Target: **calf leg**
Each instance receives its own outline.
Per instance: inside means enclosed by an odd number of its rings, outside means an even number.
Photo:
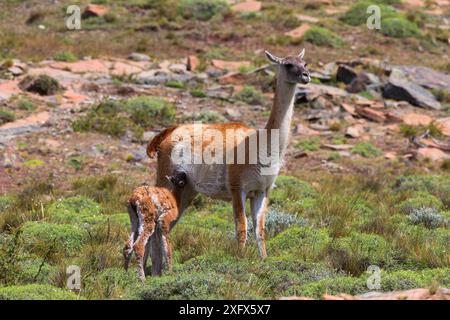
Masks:
[[[154,232],[155,228],[155,223],[152,221],[147,224],[144,224],[144,228],[142,233],[138,236],[138,238],[134,244],[134,252],[135,252],[138,263],[138,275],[142,282],[143,281],[145,280],[145,249],[148,241],[151,236]]]
[[[139,221],[136,210],[137,209],[130,204],[128,206],[128,212],[130,217],[131,229],[130,236],[125,245],[123,249],[124,263],[124,270],[128,270],[129,265],[133,250],[133,246],[135,241],[136,241],[138,235]]]
[[[253,221],[253,226],[255,234],[255,238],[257,243],[260,255],[263,259],[267,257],[265,243],[265,216],[267,209],[267,204],[268,200],[266,192],[256,192],[253,198],[250,199],[251,209]]]

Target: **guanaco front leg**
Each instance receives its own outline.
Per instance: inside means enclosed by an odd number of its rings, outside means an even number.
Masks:
[[[239,189],[233,189],[231,191],[233,207],[235,224],[236,235],[238,243],[239,248],[241,251],[245,248],[247,237],[247,220],[245,212],[245,207],[246,193]]]
[[[267,209],[268,199],[267,192],[262,191],[256,192],[254,196],[250,200],[251,211],[253,220],[253,226],[256,240],[261,258],[266,258],[267,256],[265,242],[265,216]]]

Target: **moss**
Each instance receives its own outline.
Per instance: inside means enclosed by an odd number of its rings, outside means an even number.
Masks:
[[[52,250],[54,252],[70,255],[77,253],[82,246],[86,235],[84,230],[77,226],[66,224],[56,224],[39,221],[35,221],[33,222],[26,222],[21,229],[24,242],[29,250],[38,254],[45,255],[47,251]]]
[[[252,105],[264,105],[266,101],[266,99],[262,93],[262,92],[258,90],[251,86],[246,85],[240,92],[238,92],[235,96],[236,99]]]
[[[310,227],[294,226],[279,234],[275,237],[269,240],[268,243],[269,252],[275,253],[288,252],[295,252],[300,258],[309,259],[316,259],[326,248],[330,241],[330,238],[326,229],[317,229]]]
[[[368,142],[361,142],[356,145],[356,146],[352,148],[351,152],[354,154],[358,154],[366,158],[376,157],[381,155],[382,151],[370,143]]]
[[[185,84],[181,82],[177,81],[169,81],[165,83],[165,86],[168,87],[172,88],[183,89],[185,88]]]
[[[1,125],[5,123],[14,121],[16,118],[14,113],[5,109],[0,108],[0,125]]]
[[[427,208],[442,209],[442,202],[436,197],[426,192],[418,192],[412,197],[400,203],[398,207],[399,207],[400,211],[406,214],[411,214],[414,210],[422,208]]]
[[[77,295],[69,291],[49,285],[35,284],[28,284],[30,285],[14,286],[4,287],[0,287],[0,300],[78,300],[79,298]]]
[[[410,37],[419,35],[419,30],[416,24],[409,21],[405,18],[399,17],[395,17],[382,20],[382,27],[381,32],[385,35],[392,37],[401,38]]]
[[[30,159],[32,160],[28,160],[23,163],[24,166],[30,168],[40,167],[44,165],[44,162],[42,160],[38,159]]]
[[[304,40],[318,46],[323,46],[335,48],[342,48],[345,44],[344,40],[339,36],[333,32],[327,29],[322,27],[314,26],[305,32]]]
[[[79,223],[88,221],[90,217],[91,218],[95,216],[100,214],[100,208],[99,204],[88,198],[83,196],[76,196],[72,197],[61,199],[51,205],[48,209],[48,213],[52,221],[60,223]]]
[[[73,62],[77,61],[78,59],[74,54],[68,51],[64,51],[59,53],[58,53],[53,57],[55,61]]]
[[[350,273],[354,275],[358,275],[365,271],[369,265],[375,265],[384,268],[393,266],[396,262],[396,253],[392,246],[381,236],[373,234],[353,233],[351,236],[342,238],[335,239],[328,248],[328,254],[331,260],[333,267]]]
[[[207,96],[207,94],[201,89],[195,89],[195,88],[191,90],[190,93],[193,97],[202,98],[208,97]]]
[[[228,13],[229,7],[226,1],[220,0],[181,0],[178,8],[179,12],[184,18],[189,19],[194,19],[204,21],[210,20],[213,17],[220,14],[221,15]]]

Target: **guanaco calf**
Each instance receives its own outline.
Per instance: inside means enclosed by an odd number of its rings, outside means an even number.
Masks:
[[[146,258],[149,250],[147,244],[151,236],[155,234],[161,247],[163,269],[171,270],[172,266],[172,248],[168,238],[168,234],[179,218],[179,193],[186,183],[186,178],[184,173],[176,173],[175,175],[166,178],[172,183],[172,188],[143,186],[136,188],[129,199],[128,204],[128,208],[131,224],[131,234],[125,245],[123,250],[125,270],[128,270],[129,263],[134,250],[138,264],[138,273],[139,277],[143,282],[145,279],[145,270]]]

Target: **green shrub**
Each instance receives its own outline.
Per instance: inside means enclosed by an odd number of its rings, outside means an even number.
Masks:
[[[26,167],[31,168],[40,167],[44,165],[44,162],[42,160],[38,159],[31,159],[26,161],[22,164]]]
[[[394,189],[401,191],[423,191],[428,192],[440,198],[446,208],[450,208],[450,181],[446,176],[428,175],[421,176],[415,175],[409,176],[401,176],[397,177],[394,183]]]
[[[328,278],[313,282],[303,285],[290,287],[284,294],[287,295],[294,295],[305,296],[314,298],[318,299],[322,298],[323,294],[327,294],[336,295],[342,293],[350,294],[355,295],[364,293],[368,291],[366,283],[364,279],[346,276],[339,276],[332,278]]]
[[[412,211],[409,217],[409,221],[413,224],[421,224],[428,228],[432,229],[440,227],[445,227],[450,224],[450,219],[442,215],[434,208],[420,208],[412,210]]]
[[[208,97],[207,96],[207,94],[201,89],[195,89],[195,88],[191,90],[190,93],[193,97],[202,98]]]
[[[21,99],[18,104],[19,109],[23,110],[30,111],[34,110],[36,108],[34,104],[30,101],[26,99]]]
[[[214,16],[220,14],[224,15],[224,14],[228,13],[229,9],[227,2],[222,0],[181,0],[178,9],[180,13],[184,18],[189,19],[194,19],[204,21],[210,20]]]
[[[168,87],[172,88],[183,89],[185,88],[185,84],[179,81],[169,81],[165,83],[165,86]]]
[[[338,48],[343,47],[345,43],[340,36],[331,31],[327,29],[322,27],[314,26],[305,32],[304,40],[318,46],[325,46],[334,48]]]
[[[28,284],[30,285],[14,286],[4,287],[0,287],[0,300],[78,300],[79,298],[77,295],[69,291],[58,288],[50,285],[34,284]]]
[[[193,273],[189,273],[158,277],[148,277],[146,280],[145,286],[137,289],[133,292],[130,292],[128,298],[143,300],[157,300],[180,299],[221,299],[221,289],[225,282],[225,277],[216,273],[209,272],[200,274]]]
[[[316,203],[317,193],[308,183],[291,176],[279,176],[275,182],[275,186],[271,192],[269,198],[271,203],[276,207],[287,211],[296,215],[314,207]]]
[[[136,273],[131,271],[127,272],[122,268],[107,268],[98,273],[86,278],[84,282],[83,294],[91,299],[113,299],[122,298],[126,290],[135,287],[139,286],[138,281],[139,281]]]
[[[383,20],[392,17],[398,17],[399,15],[395,9],[389,6],[382,4],[376,2],[380,1],[359,1],[351,6],[347,12],[343,15],[342,20],[346,23],[354,26],[361,25],[366,23],[367,19],[370,15],[370,13],[367,13],[367,9],[370,5],[374,4],[378,5],[380,9],[380,13]]]
[[[0,109],[0,125],[1,125],[5,123],[14,121],[16,118],[14,113],[5,109]]]
[[[370,143],[368,142],[361,142],[352,148],[351,152],[354,154],[358,154],[366,158],[376,157],[381,155],[382,151]]]
[[[383,18],[381,32],[385,35],[392,37],[401,38],[416,36],[420,33],[417,25],[402,17],[393,17],[391,18]]]
[[[0,213],[5,211],[9,209],[12,205],[14,201],[14,199],[12,196],[2,195],[4,196],[0,196]]]
[[[140,125],[146,128],[151,127],[155,125],[166,125],[171,124],[175,117],[176,112],[174,106],[163,99],[162,98],[145,96],[139,96],[130,99],[127,101],[125,106],[127,111],[130,113],[131,118],[135,123]]]
[[[282,212],[273,208],[269,208],[269,209],[265,216],[265,229],[266,237],[272,237],[289,228],[293,226],[306,226],[307,224],[306,220],[300,217],[290,214]],[[252,220],[249,220],[247,229],[249,236],[254,234],[253,224]]]
[[[304,258],[305,260],[312,259],[316,259],[325,249],[330,242],[330,238],[326,229],[317,229],[310,227],[294,226],[279,234],[267,242],[270,252],[274,252],[278,253],[283,252],[295,252],[300,258]]]
[[[59,82],[55,79],[47,75],[42,74],[38,76],[28,76],[20,82],[19,86],[24,90],[36,93],[40,95],[46,95],[44,96],[56,94],[61,88]]]
[[[264,105],[266,101],[266,99],[262,93],[262,92],[258,90],[251,86],[244,86],[244,88],[239,92],[235,95],[235,98],[248,104],[255,105]]]
[[[212,110],[207,110],[205,111],[195,112],[190,115],[187,115],[182,118],[183,123],[184,122],[191,122],[214,123],[223,123],[227,121],[225,117],[223,115],[216,111]]]
[[[44,255],[50,250],[56,253],[63,253],[68,255],[72,255],[78,252],[82,246],[86,235],[84,230],[77,226],[66,224],[56,224],[39,221],[34,221],[30,222],[26,222],[22,227],[22,235],[25,244],[30,251]]]
[[[328,254],[331,260],[333,267],[350,273],[354,275],[358,275],[365,271],[369,265],[376,265],[382,268],[390,267],[394,265],[396,261],[396,254],[390,244],[381,236],[373,234],[353,233],[351,236],[342,238],[335,239],[330,245],[328,249]]]
[[[427,208],[442,209],[442,202],[436,197],[426,192],[418,192],[413,197],[408,199],[404,201],[399,204],[399,208],[403,213],[407,214],[411,214],[414,210],[422,208]]]
[[[48,209],[48,213],[52,221],[60,223],[75,223],[86,222],[90,218],[94,216],[99,215],[100,211],[100,207],[97,203],[90,199],[81,195],[72,197],[61,199],[51,205]]]
[[[301,140],[294,146],[297,148],[308,151],[316,151],[320,149],[320,138],[316,137],[312,137],[310,138]]]
[[[77,61],[79,59],[72,53],[67,51],[63,51],[63,52],[58,53],[53,57],[55,61],[73,62]]]

